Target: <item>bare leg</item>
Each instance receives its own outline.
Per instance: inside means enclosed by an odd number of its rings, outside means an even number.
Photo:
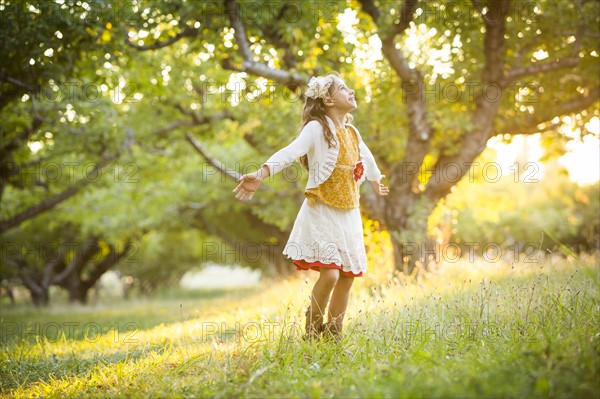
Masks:
[[[339,270],[336,269],[320,268],[320,276],[313,288],[311,302],[311,309],[313,309],[315,314],[323,317],[325,308],[326,308],[332,290],[340,277]]]
[[[329,306],[328,317],[328,321],[337,325],[341,325],[344,317],[348,302],[350,290],[354,281],[354,277],[340,275],[339,279],[335,285]]]
[[[320,276],[313,288],[311,299],[311,304],[306,313],[306,334],[305,339],[308,340],[318,339],[320,334],[324,328],[324,310],[326,307],[332,290],[338,280],[340,274],[337,269],[320,268]]]

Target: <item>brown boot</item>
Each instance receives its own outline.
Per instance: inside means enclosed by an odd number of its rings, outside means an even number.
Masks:
[[[338,322],[328,322],[324,324],[324,328],[323,333],[324,337],[331,339],[336,342],[340,342],[342,337],[342,323]]]
[[[310,305],[306,312],[306,322],[305,329],[306,333],[303,338],[303,339],[307,341],[311,341],[318,340],[320,336],[324,329],[323,316],[315,312],[311,311]]]

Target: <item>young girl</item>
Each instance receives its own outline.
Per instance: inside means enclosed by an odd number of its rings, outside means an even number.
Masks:
[[[350,112],[357,108],[354,93],[338,76],[331,74],[310,79],[303,108],[302,127],[298,136],[291,144],[275,153],[255,172],[239,177],[239,184],[233,191],[237,200],[250,200],[264,179],[277,173],[298,158],[310,171],[304,199],[283,254],[291,258],[297,270],[315,269],[320,275],[312,290],[311,303],[306,313],[306,338],[310,340],[318,338],[322,332],[339,340],[351,286],[355,277],[361,277],[366,270],[366,257],[361,216],[359,209],[359,186],[366,178],[371,182],[377,195],[384,196],[390,192],[380,181],[383,177],[370,151],[363,141],[357,129],[348,123],[351,119]],[[324,323],[324,311],[329,301],[328,322]]]

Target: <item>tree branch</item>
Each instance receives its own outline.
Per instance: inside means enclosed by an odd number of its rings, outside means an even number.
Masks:
[[[206,151],[198,140],[196,140],[194,136],[189,133],[186,133],[185,136],[186,139],[192,146],[202,157],[222,174],[232,180],[237,182],[238,178],[242,175],[234,171],[227,170],[225,166],[221,162],[216,159],[211,157]]]
[[[554,123],[542,122],[541,124],[534,125],[525,126],[521,126],[517,128],[512,129],[510,134],[502,130],[498,130],[491,135],[496,136],[505,134],[516,135],[532,135],[549,131],[555,130],[561,126],[561,123]],[[542,123],[544,126],[540,128],[540,126]]]
[[[114,265],[119,262],[122,258],[126,256],[132,246],[132,240],[127,240],[122,251],[117,251],[114,246],[110,246],[110,250],[106,257],[91,270],[88,276],[82,283],[86,289],[90,288],[97,282],[100,277]]]
[[[41,284],[45,287],[49,287],[51,283],[55,273],[60,265],[62,270],[65,266],[64,264],[66,255],[70,248],[70,247],[66,245],[62,245],[60,251],[56,254],[55,258],[50,260],[45,266],[44,275]]]
[[[150,45],[138,45],[132,42],[129,37],[128,32],[126,32],[125,37],[125,41],[127,45],[139,51],[143,51],[154,50],[170,46],[171,45],[185,37],[190,37],[198,33],[199,29],[194,28],[186,27],[186,29],[175,36],[169,39],[162,41],[158,41]]]
[[[486,29],[484,40],[484,49],[485,61],[483,75],[482,79],[484,83],[494,83],[499,84],[503,77],[505,61],[505,44],[506,18],[511,8],[510,4],[512,0],[490,0],[487,5],[488,9],[484,14],[481,9],[483,21]],[[481,7],[478,1],[473,0],[473,3],[476,8]]]
[[[223,175],[235,182],[238,183],[238,179],[242,176],[238,172],[231,170],[226,169],[225,165],[221,162],[215,158],[211,157],[198,140],[196,140],[194,136],[189,133],[185,134],[186,139],[199,154],[203,158]],[[270,187],[262,185],[258,189],[259,191],[272,192]],[[276,193],[280,197],[288,197],[283,193]]]
[[[584,15],[582,13],[576,30],[573,34],[575,37],[575,42],[570,45],[570,55],[562,58],[558,58],[553,61],[534,64],[526,67],[521,66],[522,60],[524,55],[529,48],[533,46],[532,41],[519,50],[517,61],[513,66],[506,74],[501,86],[506,87],[511,83],[520,78],[526,76],[558,70],[577,66],[580,62],[579,52],[583,42],[583,38],[586,34],[586,28]],[[581,14],[583,11],[583,5],[579,2],[574,2]]]
[[[600,98],[600,88],[598,86],[589,90],[588,94],[578,95],[558,104],[553,104],[546,107],[538,105],[534,114],[528,114],[524,117],[512,119],[511,122],[498,129],[495,134],[509,134],[513,135],[524,134],[533,134],[549,129],[545,128],[541,129],[537,127],[541,124],[550,122],[555,117],[580,112],[594,105]]]
[[[235,0],[225,0],[225,9],[228,17],[234,30],[234,36],[238,46],[238,50],[243,60],[241,68],[237,69],[248,73],[270,79],[286,85],[292,89],[299,86],[303,86],[307,84],[308,80],[300,75],[279,69],[272,68],[265,64],[254,60],[248,39],[246,34],[244,25],[239,14],[239,6]]]
[[[35,274],[35,271],[28,267],[26,263],[22,261],[17,261],[13,259],[6,259],[7,263],[13,266],[17,271],[18,275],[22,282],[31,292],[35,292],[38,296],[43,296],[46,291],[44,289],[39,283],[38,279],[31,275]]]
[[[408,27],[413,18],[417,3],[417,0],[404,0],[400,13],[400,18],[398,22],[394,24],[390,32],[390,36],[394,37],[398,34],[403,33]]]
[[[406,30],[413,18],[417,2],[414,0],[405,0],[402,6],[400,21],[392,26],[387,33],[381,37],[382,45],[382,52],[396,73],[402,80],[404,84],[414,83],[419,85],[423,79],[417,70],[410,67],[408,61],[399,49],[396,49],[395,41],[395,37]],[[389,27],[382,26],[379,20],[381,13],[377,6],[374,4],[373,0],[359,0],[364,11],[369,14],[381,32],[385,32]]]
[[[3,73],[0,73],[0,80],[10,83],[30,93],[35,93],[40,89],[36,89],[36,87],[32,86],[17,79],[7,76]]]
[[[96,164],[94,168],[86,174],[86,177],[80,180],[59,193],[42,201],[35,205],[5,220],[0,220],[0,234],[10,229],[18,226],[25,221],[54,208],[54,207],[77,194],[80,190],[92,182],[91,176],[92,177],[107,164],[111,161],[117,158],[117,156],[112,156],[101,161],[100,163]]]
[[[282,58],[288,70],[296,67],[297,61],[296,55],[292,46],[286,41],[278,28],[277,23],[284,18],[287,7],[292,5],[286,2],[282,4],[282,5],[273,23],[266,25],[262,27],[263,36],[267,39],[277,48],[283,50],[284,54]]]
[[[548,72],[558,70],[563,68],[576,67],[579,63],[579,58],[573,57],[567,57],[569,58],[558,59],[552,62],[538,63],[525,67],[520,67],[512,68],[506,75],[501,86],[505,87],[509,84],[522,77],[535,74]]]
[[[189,121],[185,121],[179,120],[170,123],[158,129],[153,132],[155,135],[163,135],[179,128],[184,127],[192,127],[197,125],[193,120]]]
[[[243,138],[250,147],[251,147],[258,152],[259,152],[259,143],[251,133],[247,133],[245,134],[244,134]]]
[[[470,165],[481,152],[483,148],[477,147],[475,143],[469,146],[465,143],[459,153],[454,155],[443,155],[438,159],[433,172],[427,184],[424,194],[434,201],[444,197],[450,190],[453,185],[468,172]],[[521,119],[499,129],[492,135],[503,134],[531,134],[542,130],[536,127],[540,124],[549,122],[558,115],[563,115],[575,112],[579,112],[593,105],[600,97],[600,88],[596,87],[590,91],[587,95],[571,99],[562,103],[558,107],[538,107],[541,111],[526,116]]]
[[[53,208],[57,205],[75,195],[92,180],[88,178],[111,159],[103,161],[102,165],[97,165],[85,178],[68,187],[64,190],[50,198],[46,199],[18,214],[6,220],[0,220],[0,233],[17,226],[23,222]],[[209,123],[218,120],[233,117],[225,110],[224,112],[206,117],[192,114],[192,121],[185,122],[181,121],[176,121],[165,127],[154,132],[160,135],[180,127],[189,127]],[[146,46],[139,46],[131,42],[127,36],[126,40],[127,44],[139,50],[152,50],[167,46],[185,37],[194,35],[199,30],[188,27],[185,30],[174,37],[165,41]],[[0,151],[0,160],[4,159],[13,149],[17,142],[26,138],[41,125],[43,119],[36,117],[30,127],[26,129],[14,139],[5,145]],[[4,76],[3,79],[11,83],[16,84],[23,83]],[[1,181],[0,193],[3,192],[4,181]],[[28,89],[33,89],[22,84],[19,86]]]
[[[70,263],[68,267],[58,274],[54,275],[52,279],[52,284],[60,285],[64,283],[67,278],[75,272],[80,273],[83,268],[89,259],[95,254],[99,251],[98,239],[95,237],[89,238],[80,250],[76,252],[74,259]]]
[[[207,124],[221,120],[227,119],[234,120],[234,118],[227,109],[221,112],[207,116],[201,116],[190,110],[185,109],[185,108],[178,104],[174,106],[182,113],[191,117],[191,120],[185,121],[180,120],[172,122],[169,124],[154,131],[153,133],[156,135],[162,135],[170,132],[178,128],[183,127],[192,127]]]
[[[361,5],[364,12],[368,14],[372,19],[375,24],[377,24],[377,22],[381,14],[381,12],[373,0],[360,0]]]

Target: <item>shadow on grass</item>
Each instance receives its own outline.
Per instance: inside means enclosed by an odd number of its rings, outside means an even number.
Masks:
[[[158,326],[165,326],[193,319],[197,316],[186,315],[190,309],[206,306],[210,307],[224,299],[244,300],[262,292],[258,286],[245,288],[225,289],[170,290],[161,292],[151,298],[140,298],[119,304],[113,303],[96,306],[57,305],[47,309],[21,308],[3,311],[0,321],[0,392],[6,393],[21,386],[84,375],[97,368],[113,364],[134,362],[153,354],[160,354],[178,345],[166,337],[154,342],[139,343],[135,336]],[[98,353],[91,356],[81,356],[79,345],[97,342],[103,337],[121,345],[116,348],[108,348],[98,344]],[[53,344],[64,347],[54,351]],[[37,351],[43,355],[32,355]]]
[[[144,330],[163,324],[170,324],[190,319],[189,310],[221,299],[244,299],[260,291],[260,287],[245,287],[245,288],[178,290],[163,291],[152,297],[144,298],[136,298],[129,301],[110,299],[101,304],[85,306],[80,305],[56,304],[48,308],[18,307],[11,309],[3,308],[0,323],[0,348],[17,344],[23,341],[36,343],[42,338],[53,344],[61,340],[76,341],[95,338],[112,332],[125,334],[133,329]]]

